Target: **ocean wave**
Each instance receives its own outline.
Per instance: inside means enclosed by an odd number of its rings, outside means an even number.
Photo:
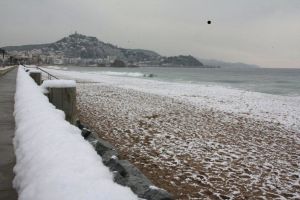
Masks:
[[[138,72],[116,72],[110,71],[107,71],[103,72],[98,72],[102,75],[116,76],[120,76],[133,77],[145,77],[146,75],[142,73]]]
[[[67,67],[53,66],[47,66],[44,68],[49,69],[62,70],[68,70],[68,68]]]
[[[300,107],[299,109],[300,100],[300,96],[286,96],[256,92],[239,88],[234,88],[227,86],[210,83],[201,83],[175,82],[164,81],[155,79],[139,78],[138,83],[137,79],[127,76],[132,74],[136,77],[144,77],[144,74],[135,72],[136,73],[112,72],[82,72],[55,70],[48,70],[55,75],[67,76],[68,78],[99,82],[102,84],[107,85],[140,91],[141,92],[170,97],[193,105],[199,108],[219,110],[226,113],[231,113],[270,122],[277,122],[287,128],[295,130],[299,130],[300,126]],[[113,76],[107,76],[102,73],[109,74]]]

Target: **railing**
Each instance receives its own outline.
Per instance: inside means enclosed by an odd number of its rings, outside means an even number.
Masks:
[[[60,79],[55,76],[44,70],[39,67],[35,67],[38,69],[46,74],[47,74],[49,80],[54,79],[52,78],[56,79]]]
[[[47,79],[50,80],[55,79],[59,79],[59,78],[53,75],[39,67],[38,66],[34,67],[27,66],[23,65],[24,67],[29,68],[34,68],[39,70],[45,74],[47,75]]]

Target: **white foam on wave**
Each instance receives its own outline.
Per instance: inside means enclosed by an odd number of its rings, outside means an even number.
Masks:
[[[44,68],[50,69],[63,70],[67,70],[68,68],[67,67],[55,66],[47,66]]]
[[[143,73],[135,72],[119,72],[107,71],[103,71],[101,72],[95,72],[95,74],[98,74],[112,76],[119,76],[134,77],[144,77],[144,74]]]
[[[68,71],[52,70],[51,68],[50,72],[58,76],[80,80],[96,82],[101,82],[101,84],[124,88],[140,91],[173,98],[192,104],[200,108],[219,110],[225,112],[258,119],[271,122],[278,123],[292,129],[299,131],[300,129],[300,96],[295,97],[275,95],[230,88],[222,86],[214,85],[206,85],[187,83],[166,82],[162,81],[145,79],[140,79],[129,77],[112,76],[105,74],[84,72]]]

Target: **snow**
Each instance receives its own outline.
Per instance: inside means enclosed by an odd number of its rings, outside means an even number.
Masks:
[[[144,79],[140,78],[122,77],[109,74],[104,74],[104,72],[88,72],[66,71],[61,70],[47,69],[51,73],[60,76],[83,81],[98,82],[104,85],[117,87],[139,91],[169,97],[192,104],[200,108],[212,109],[235,114],[246,117],[250,117],[255,119],[277,123],[279,125],[296,130],[300,130],[300,106],[300,96],[293,97],[274,95],[236,89],[223,87],[224,86],[215,86],[186,83],[178,83]]]
[[[164,188],[183,199],[210,199],[206,194],[212,194],[213,198],[246,199],[250,196],[254,199],[269,199],[273,198],[284,199],[288,197],[296,199],[299,195],[300,180],[299,176],[300,114],[300,97],[292,97],[266,94],[216,86],[185,83],[176,83],[104,74],[100,72],[82,72],[55,70],[47,70],[58,76],[82,81],[77,86],[77,97],[78,107],[81,115],[88,119],[88,125],[106,140],[113,141],[114,145],[131,162],[153,176],[159,178],[158,187]]]
[[[41,86],[41,87],[46,88],[67,88],[76,87],[76,82],[73,80],[63,80],[59,79],[61,80],[45,80]]]
[[[41,92],[40,89],[21,67],[19,67],[17,79],[17,87],[15,97],[15,116],[16,128],[14,140],[14,144],[16,156],[16,164],[14,171],[16,175],[13,184],[19,195],[19,200],[51,200],[55,199],[72,200],[81,200],[83,199],[94,200],[111,199],[109,200],[137,199],[136,195],[128,188],[119,185],[113,182],[113,176],[103,164],[101,159],[94,150],[91,145],[82,138],[79,129],[65,121],[63,112],[55,108]]]
[[[98,72],[102,75],[117,76],[121,76],[136,77],[142,77],[146,76],[145,74],[137,72],[117,72],[109,71],[106,71],[102,72]]]
[[[5,70],[15,67],[13,66],[8,66],[4,67],[0,67],[0,72],[3,71],[7,71]]]
[[[35,68],[26,68],[30,71],[27,72],[36,73],[41,73],[41,71],[39,69]]]
[[[47,69],[50,69],[48,68],[52,69],[65,70],[67,70],[67,67],[51,66],[47,66]]]
[[[294,182],[300,177],[296,175],[299,171],[300,139],[300,133],[288,130],[274,123],[251,119],[251,117],[242,117],[213,110],[200,108],[176,99],[119,87],[110,86],[100,83],[78,83],[77,88],[77,103],[80,116],[86,119],[85,123],[105,140],[111,141],[121,154],[125,155],[127,159],[144,172],[159,180],[158,187],[166,189],[180,199],[215,199],[206,197],[208,192],[213,192],[214,196],[225,195],[234,199],[246,199],[250,196],[254,199],[260,199],[270,192],[277,195],[275,196],[284,198],[283,194],[291,196],[299,196],[299,182]]]
[[[148,187],[153,190],[164,190],[164,189],[156,187],[157,186],[152,185]]]
[[[20,65],[20,67],[25,67],[27,69],[37,69],[38,66],[34,65]]]

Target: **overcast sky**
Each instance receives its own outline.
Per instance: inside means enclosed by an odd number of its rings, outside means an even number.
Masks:
[[[300,67],[300,0],[0,0],[0,15],[1,19],[0,38],[0,46],[43,43],[55,42],[65,36],[75,32],[98,37],[99,40],[128,48],[140,48],[152,50],[166,56],[182,54],[190,54],[198,58],[215,59],[234,62],[242,62],[260,65],[266,67]],[[211,25],[206,24],[208,20],[212,21]]]

